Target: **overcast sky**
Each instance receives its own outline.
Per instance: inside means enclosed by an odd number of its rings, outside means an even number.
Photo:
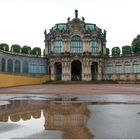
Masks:
[[[32,47],[39,47],[44,48],[44,31],[46,28],[48,32],[50,28],[51,28],[57,23],[63,23],[67,22],[67,18],[69,17],[72,19],[75,15],[74,10],[78,8],[78,17],[80,18],[85,17],[85,22],[90,23],[95,23],[98,27],[107,31],[107,47],[111,48],[117,46],[121,47],[124,45],[131,45],[132,40],[140,33],[140,0],[0,0],[0,43],[6,43],[10,45],[14,44],[18,44],[22,46],[24,45],[28,45]]]

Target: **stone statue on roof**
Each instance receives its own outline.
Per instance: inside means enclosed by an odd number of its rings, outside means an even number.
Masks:
[[[106,37],[106,30],[104,30],[104,37]]]
[[[47,30],[45,28],[44,35],[47,35]]]
[[[68,20],[69,23],[70,21],[70,17],[69,16],[67,20]]]
[[[78,10],[76,8],[75,13],[75,18],[78,18]]]

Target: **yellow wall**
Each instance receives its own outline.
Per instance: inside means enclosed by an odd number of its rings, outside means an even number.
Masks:
[[[8,87],[12,86],[25,85],[41,84],[46,82],[49,81],[49,75],[45,75],[40,77],[38,76],[32,76],[18,75],[14,74],[0,73],[0,87]]]

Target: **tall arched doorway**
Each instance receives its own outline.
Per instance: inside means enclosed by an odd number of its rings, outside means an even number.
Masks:
[[[80,61],[78,60],[74,60],[73,62],[72,60],[71,67],[71,80],[75,81],[82,80],[82,65]]]
[[[96,62],[92,62],[91,69],[92,80],[97,80],[98,67],[98,63]]]
[[[62,76],[62,66],[61,62],[56,62],[55,65],[55,80],[59,81],[59,80],[63,79],[61,78]]]

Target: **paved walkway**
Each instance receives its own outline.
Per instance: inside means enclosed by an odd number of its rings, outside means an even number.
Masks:
[[[24,94],[39,94],[64,95],[93,95],[110,94],[121,94],[126,95],[124,94],[135,95],[140,95],[140,84],[69,84],[71,85],[65,84],[47,84],[45,85],[41,85],[23,86],[16,87],[4,88],[0,88],[0,94],[19,94],[17,93]]]

